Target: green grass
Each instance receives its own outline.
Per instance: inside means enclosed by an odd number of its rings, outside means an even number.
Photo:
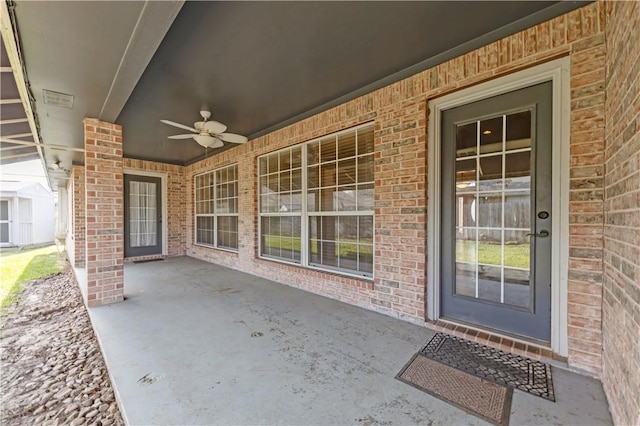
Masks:
[[[271,248],[277,248],[299,252],[301,248],[301,239],[291,237],[265,236],[264,239],[264,246]],[[351,256],[356,257],[357,251],[357,243],[354,241],[345,241],[343,240],[336,244],[335,253],[336,255],[344,258]],[[360,248],[360,254],[363,255],[367,254],[372,256],[373,250],[371,246],[361,245]],[[317,240],[311,240],[311,253],[318,253]]]
[[[33,249],[0,252],[0,308],[4,308],[17,301],[18,296],[23,289],[23,285],[28,281],[52,275],[61,271],[64,267],[64,263],[55,244],[54,245]]]
[[[503,265],[514,267],[527,269],[530,267],[529,244],[509,244],[504,246],[505,261]],[[479,242],[478,247],[477,262],[480,263],[494,265],[501,265],[501,245],[483,242]],[[476,244],[471,241],[456,241],[456,260],[461,261],[472,262],[476,262],[474,250]]]

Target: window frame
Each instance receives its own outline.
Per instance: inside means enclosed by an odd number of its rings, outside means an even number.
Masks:
[[[240,240],[239,237],[239,186],[238,165],[236,163],[229,165],[193,175],[193,216],[194,220],[193,227],[193,244],[196,246],[210,248],[234,253],[238,253]],[[219,213],[217,205],[218,201],[217,186],[218,185],[217,176],[219,171],[234,169],[234,180],[228,180],[224,182],[226,184],[235,183],[236,189],[234,197],[225,197],[225,199],[235,198],[236,208],[234,213]],[[218,245],[218,230],[219,218],[224,217],[236,217],[236,248],[232,248]],[[199,177],[207,175],[212,175],[212,198],[208,200],[212,205],[213,213],[198,213],[198,192],[199,188],[197,182]],[[213,217],[213,244],[210,244],[198,241],[198,217]]]
[[[362,130],[370,127],[375,132],[374,122],[370,122],[329,134],[304,142],[258,156],[256,160],[257,174],[257,203],[258,221],[257,225],[258,249],[257,256],[261,259],[285,264],[298,266],[314,270],[342,275],[370,281],[374,281],[375,267],[375,205],[369,210],[340,210],[324,211],[318,210],[310,211],[308,207],[308,196],[313,193],[309,191],[308,172],[309,165],[308,152],[308,146],[315,143],[321,143],[330,138],[338,139],[342,135]],[[344,268],[328,266],[311,262],[310,218],[333,217],[352,217],[354,216],[366,216],[371,217],[372,227],[371,245],[372,249],[372,273],[367,273]],[[301,197],[302,203],[300,211],[283,211],[263,212],[262,207],[263,194],[261,190],[261,178],[271,173],[262,174],[260,168],[261,159],[287,151],[291,152],[296,149],[301,149]],[[264,217],[295,217],[300,218],[300,238],[301,244],[300,261],[288,260],[280,257],[276,257],[263,254],[263,236],[262,223]],[[375,163],[375,136],[373,150],[365,155],[371,155]],[[371,181],[375,195],[375,172]],[[359,158],[364,154],[357,154],[350,158]],[[283,172],[278,164],[278,173]],[[360,185],[360,182],[355,182],[354,186]],[[335,188],[341,186],[336,183]],[[340,161],[336,158],[336,164]]]

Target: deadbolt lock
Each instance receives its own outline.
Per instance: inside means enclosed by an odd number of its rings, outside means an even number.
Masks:
[[[538,217],[541,219],[547,219],[549,217],[549,213],[546,211],[542,211],[538,213]]]

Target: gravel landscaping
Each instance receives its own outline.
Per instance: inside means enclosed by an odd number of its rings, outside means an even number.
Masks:
[[[0,425],[123,425],[106,367],[73,274],[68,268],[63,272],[47,278],[27,283],[18,303],[8,308],[1,319],[0,342],[0,404],[1,408]]]

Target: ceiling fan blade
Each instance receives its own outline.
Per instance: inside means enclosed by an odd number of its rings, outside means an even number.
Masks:
[[[205,121],[200,121],[195,123],[194,124],[194,128],[198,130],[198,131],[202,131],[204,128]]]
[[[176,135],[168,136],[169,139],[190,139],[195,135],[191,134],[178,134],[180,135]]]
[[[224,141],[232,143],[241,144],[247,142],[248,138],[244,136],[236,134],[230,133],[222,133],[217,136]]]
[[[168,120],[160,120],[161,122],[165,124],[194,132],[198,132],[199,131],[191,127],[181,124]]]
[[[204,129],[211,133],[218,134],[223,133],[227,128],[227,126],[219,122],[215,121],[208,121],[204,123]]]
[[[219,148],[224,146],[224,144],[220,139],[216,138],[214,138],[215,140],[215,142],[207,147],[211,148]]]

